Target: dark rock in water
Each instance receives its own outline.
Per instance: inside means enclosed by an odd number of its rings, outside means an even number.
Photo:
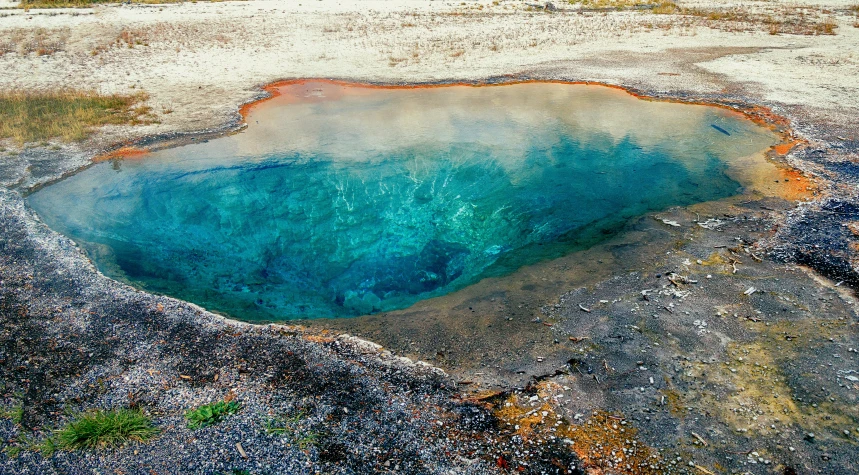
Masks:
[[[728,131],[721,127],[717,125],[713,124],[711,124],[711,127],[720,132],[728,136],[732,135],[728,132]]]

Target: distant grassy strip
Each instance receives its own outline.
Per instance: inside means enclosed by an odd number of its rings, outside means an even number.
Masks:
[[[603,9],[617,9],[621,10],[630,8],[650,6],[654,5],[655,3],[648,0],[569,0],[569,4],[581,4],[584,8]]]
[[[146,99],[145,95],[123,96],[117,95],[103,96],[90,92],[67,91],[61,92],[0,93],[0,139],[10,138],[20,145],[25,143],[43,141],[51,139],[61,139],[65,141],[78,141],[84,139],[90,135],[94,127],[110,124],[120,125],[125,124],[133,125],[153,122],[152,110],[147,106],[138,104]]]
[[[124,3],[129,0],[21,0],[19,4],[19,8],[59,8],[82,7],[88,7],[100,4],[113,4]],[[182,3],[187,0],[130,0],[132,3],[153,4],[176,3]],[[198,0],[201,1],[224,1],[222,0]],[[191,0],[196,2],[197,0]]]
[[[751,25],[757,25],[772,34],[784,33],[806,35],[834,35],[837,25],[832,17],[819,19],[806,15],[804,7],[786,6],[772,15],[757,14],[741,7],[717,9],[690,8],[682,7],[670,0],[567,0],[571,4],[580,4],[585,8],[600,10],[648,10],[656,14],[670,15],[675,14],[702,18],[718,24],[731,23],[739,23]],[[859,12],[859,5],[848,7],[850,11]],[[727,27],[727,31],[740,31],[735,27]]]
[[[658,14],[673,14],[693,16],[716,22],[733,22],[762,25],[767,28],[770,34],[776,34],[783,33],[805,35],[834,35],[837,25],[832,17],[817,19],[809,17],[798,7],[785,7],[775,16],[753,13],[743,8],[719,9],[682,8],[669,0],[665,0],[657,4],[653,4],[652,12]]]
[[[104,3],[111,3],[110,1],[94,0],[21,0],[18,6],[21,8],[55,8],[72,7],[87,6]]]

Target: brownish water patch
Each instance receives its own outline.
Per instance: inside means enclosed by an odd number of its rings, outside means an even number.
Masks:
[[[692,99],[653,97],[618,85],[586,81],[540,80],[512,80],[498,83],[458,82],[435,84],[376,84],[327,79],[308,78],[274,82],[263,87],[269,96],[244,104],[238,112],[246,123],[257,106],[277,98],[280,105],[339,100],[348,95],[367,95],[378,89],[401,90],[429,89],[456,87],[497,87],[524,84],[549,84],[597,86],[611,89],[642,100],[704,106],[720,108],[739,118],[745,118],[776,133],[782,141],[767,151],[767,156],[774,159],[773,163],[777,165],[777,171],[760,169],[760,167],[733,174],[733,178],[750,190],[755,190],[766,196],[776,196],[793,201],[811,199],[820,188],[811,178],[777,160],[783,157],[796,147],[804,142],[793,135],[788,119],[777,114],[767,107],[728,103],[716,103]],[[755,156],[754,161],[760,160]]]
[[[484,82],[457,82],[418,84],[377,84],[318,78],[306,78],[277,81],[261,87],[269,96],[242,105],[238,111],[244,120],[256,106],[275,98],[288,95],[290,102],[307,102],[308,98],[299,94],[304,91],[300,88],[308,84],[336,86],[353,89],[422,89],[456,87],[496,87],[523,84],[591,85],[614,89],[643,100],[715,107],[729,111],[782,134],[786,142],[792,146],[799,142],[790,135],[790,124],[788,119],[775,113],[770,109],[762,106],[752,106],[736,103],[722,103],[699,100],[693,98],[687,99],[672,97],[656,97],[619,85],[593,81],[578,81],[527,79],[488,83]],[[337,99],[336,95],[330,99]]]
[[[328,79],[309,78],[280,81],[263,86],[268,96],[242,105],[238,110],[243,122],[247,122],[253,111],[260,105],[275,99],[282,105],[338,100],[348,95],[363,95],[379,89],[424,89],[458,87],[496,87],[530,83],[576,85],[590,85],[613,89],[624,94],[648,101],[717,107],[739,117],[745,118],[778,134],[782,142],[773,146],[767,155],[775,159],[783,157],[796,147],[804,142],[793,136],[788,119],[774,113],[771,109],[761,106],[747,106],[740,104],[716,103],[691,99],[654,97],[618,85],[587,81],[535,80],[512,80],[500,83],[458,82],[434,84],[374,84]],[[812,198],[819,187],[813,179],[792,168],[779,163],[776,175],[768,172],[763,176],[756,172],[744,177],[738,175],[734,177],[748,188],[758,190],[765,196],[778,196],[788,200],[795,201]],[[107,153],[93,157],[94,162],[118,159],[140,159],[150,153],[150,149],[127,145]],[[185,140],[172,140],[152,149],[184,145]],[[783,185],[772,186],[776,179]]]

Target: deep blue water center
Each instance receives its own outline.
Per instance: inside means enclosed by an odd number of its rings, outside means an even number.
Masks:
[[[506,274],[518,268],[590,246],[618,231],[630,218],[672,206],[707,201],[737,194],[740,186],[726,174],[731,159],[760,151],[775,142],[772,134],[739,117],[714,108],[641,101],[621,92],[593,86],[534,84],[480,88],[458,87],[422,90],[375,90],[321,83],[304,83],[286,87],[282,96],[258,106],[248,117],[249,129],[235,135],[155,153],[140,160],[101,163],[31,195],[29,201],[49,225],[80,243],[103,272],[151,291],[169,294],[248,320],[343,317],[404,308],[417,301],[457,290],[486,277]]]

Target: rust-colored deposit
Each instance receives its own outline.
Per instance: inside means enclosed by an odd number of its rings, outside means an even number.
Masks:
[[[820,191],[819,184],[812,178],[805,175],[801,172],[795,169],[789,168],[779,168],[782,180],[782,185],[779,196],[791,201],[797,201],[810,198]]]
[[[150,153],[148,149],[130,146],[126,146],[107,153],[99,155],[93,158],[93,162],[101,162],[116,159],[139,159]]]
[[[305,335],[304,338],[307,341],[324,344],[334,342],[335,338],[319,335]]]
[[[787,141],[777,145],[773,147],[774,152],[782,156],[786,155],[795,147],[804,142],[799,140],[790,140],[792,141]]]
[[[522,394],[513,394],[497,403],[494,413],[503,428],[527,441],[540,443],[544,440],[557,438],[563,440],[570,451],[576,454],[588,474],[595,475],[611,473],[624,475],[655,475],[663,473],[664,463],[656,452],[637,438],[637,430],[622,416],[598,410],[580,423],[572,423],[557,413],[550,402],[560,387],[554,382],[541,382],[536,387],[537,400],[532,402],[533,396]]]

